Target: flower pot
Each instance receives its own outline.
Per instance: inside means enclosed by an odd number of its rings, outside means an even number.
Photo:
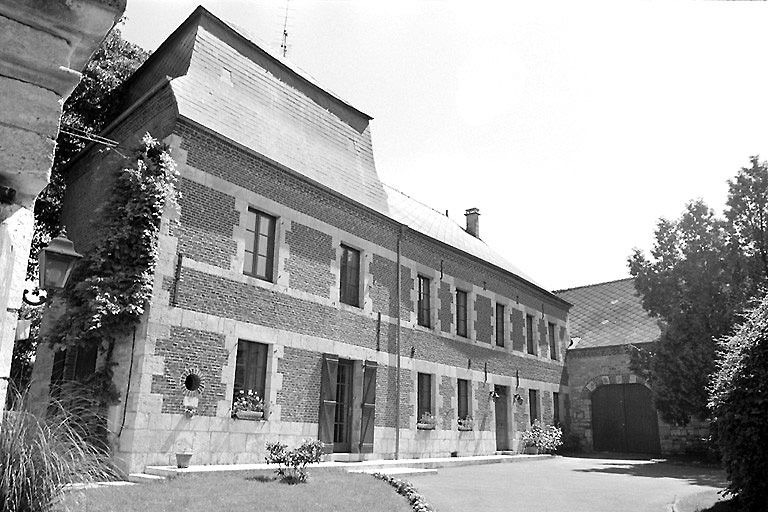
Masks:
[[[192,455],[192,453],[176,453],[177,468],[188,468]]]
[[[238,411],[234,414],[237,419],[254,421],[263,419],[263,415],[264,415],[263,411]]]
[[[473,430],[473,426],[469,425],[463,425],[465,426],[459,425],[458,427],[458,431],[471,431]]]

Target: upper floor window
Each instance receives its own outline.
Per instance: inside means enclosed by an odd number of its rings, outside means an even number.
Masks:
[[[534,320],[532,315],[526,315],[526,330],[527,352],[530,354],[536,354],[533,325],[533,320]]]
[[[246,392],[251,391],[257,394],[260,398],[265,399],[265,391],[267,360],[267,351],[268,345],[261,343],[243,340],[239,340],[237,349],[234,388],[235,397],[242,391]]]
[[[340,266],[340,301],[346,304],[359,307],[360,259],[360,252],[357,250],[345,245],[341,245],[342,252]]]
[[[550,358],[554,360],[558,360],[557,346],[555,333],[556,327],[554,323],[548,323],[548,335],[550,354]]]
[[[560,423],[560,394],[557,392],[553,392],[553,422],[557,427]]]
[[[423,276],[418,276],[418,325],[429,327],[431,326],[431,320],[430,316],[431,312],[430,285],[432,281],[428,278]]]
[[[467,337],[467,292],[460,290],[456,290],[456,333],[460,336]]]
[[[496,313],[495,318],[496,326],[496,345],[500,347],[504,347],[505,343],[505,309],[504,305],[496,303]]]
[[[246,229],[244,273],[268,281],[273,281],[273,276],[276,218],[249,207]]]

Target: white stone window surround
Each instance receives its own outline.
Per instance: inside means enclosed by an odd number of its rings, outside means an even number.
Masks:
[[[416,262],[410,262],[409,268],[414,285],[410,291],[410,295],[411,301],[414,306],[408,322],[408,327],[425,332],[434,333],[439,331],[440,327],[438,324],[439,298],[438,293],[440,285],[440,275],[439,271]],[[430,328],[418,324],[418,280],[419,276],[429,278],[430,308],[429,316]]]
[[[358,245],[354,240],[349,243],[346,236],[337,239],[334,235],[333,240],[333,245],[335,253],[335,259],[333,267],[334,281],[334,291],[331,295],[331,298],[337,307],[350,311],[355,311],[366,310],[372,311],[372,306],[370,297],[368,293],[369,287],[370,275],[371,252],[366,250],[362,245]],[[359,252],[358,279],[358,306],[348,304],[341,301],[341,259],[343,252],[342,245],[355,250]]]

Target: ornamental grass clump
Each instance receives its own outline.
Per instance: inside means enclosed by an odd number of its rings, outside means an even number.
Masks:
[[[116,474],[111,465],[106,451],[85,440],[93,418],[90,407],[69,400],[66,410],[59,402],[51,405],[45,418],[41,418],[31,413],[26,397],[16,396],[13,401],[13,409],[5,411],[0,429],[0,503],[4,512],[40,512],[72,510],[70,503],[61,500],[63,493],[68,486],[75,484],[89,484],[114,478]]]

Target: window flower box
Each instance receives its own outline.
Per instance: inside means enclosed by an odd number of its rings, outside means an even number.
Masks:
[[[417,422],[417,430],[434,430],[436,425],[436,418],[431,413],[425,412],[422,416]]]
[[[233,398],[232,413],[232,417],[237,419],[255,421],[264,419],[264,409],[265,407],[263,399],[259,397],[257,393],[251,390],[241,390],[236,392]]]
[[[474,427],[474,422],[472,416],[468,416],[464,418],[460,418],[457,420],[458,426],[458,431],[472,431]]]
[[[264,416],[264,411],[253,411],[243,410],[235,412],[233,416],[237,419],[244,420],[254,421],[258,421],[263,420]]]

